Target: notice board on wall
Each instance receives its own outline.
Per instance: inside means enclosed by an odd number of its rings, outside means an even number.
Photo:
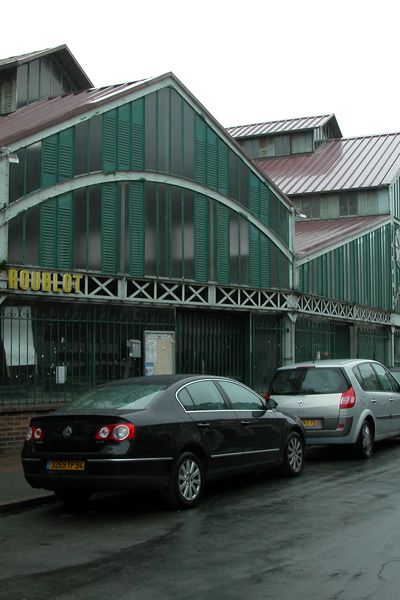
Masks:
[[[144,346],[145,350],[144,363],[144,375],[150,375],[171,374],[175,373],[175,332],[171,331],[144,331]]]

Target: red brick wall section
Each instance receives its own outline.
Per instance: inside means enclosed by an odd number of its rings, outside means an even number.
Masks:
[[[23,409],[18,408],[14,409],[7,409],[5,408],[0,410],[0,454],[4,454],[19,453],[22,448],[25,433],[31,418],[38,415],[47,413],[55,409],[49,408],[48,406],[42,409],[38,408],[32,409],[27,408]]]

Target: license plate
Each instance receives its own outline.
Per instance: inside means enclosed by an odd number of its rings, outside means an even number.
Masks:
[[[318,419],[303,419],[303,423],[305,427],[312,428],[316,428],[320,427],[320,420]]]
[[[79,460],[75,459],[73,460],[51,460],[47,462],[47,469],[53,471],[81,471],[85,470],[85,460]]]

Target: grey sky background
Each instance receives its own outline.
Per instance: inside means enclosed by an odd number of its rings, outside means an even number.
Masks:
[[[96,87],[151,77],[172,71],[224,127],[281,119],[335,113],[344,137],[400,132],[399,71],[399,42],[400,2],[393,0],[278,0],[204,0],[195,2],[190,0],[116,0],[108,3],[90,0],[71,0],[61,3],[54,0],[21,0],[2,6],[2,32],[0,38],[0,59],[66,43]]]

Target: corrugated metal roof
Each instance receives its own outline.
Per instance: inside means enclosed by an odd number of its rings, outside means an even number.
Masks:
[[[334,114],[317,116],[274,121],[255,124],[230,127],[226,129],[234,138],[244,138],[288,132],[314,129],[323,126],[331,120],[336,132],[336,137],[342,137]]]
[[[348,217],[339,219],[323,220],[311,220],[297,221],[295,225],[295,252],[298,260],[300,260],[313,255],[359,236],[374,228],[379,227],[391,222],[391,215],[382,215],[383,216]]]
[[[7,146],[19,140],[27,137],[37,132],[94,109],[113,100],[123,96],[140,87],[164,77],[124,84],[90,89],[38,101],[20,109],[14,113],[0,117],[0,146]]]
[[[71,52],[66,44],[64,44],[57,47],[32,52],[16,56],[9,57],[4,59],[0,59],[0,70],[16,67],[18,66],[46,56],[55,55],[65,64],[72,76],[76,81],[80,89],[85,89],[92,88],[93,84]]]
[[[325,143],[314,153],[261,159],[255,161],[259,168],[266,174],[288,195],[294,195],[387,186],[393,181],[400,171],[400,133],[389,134],[333,140]]]

